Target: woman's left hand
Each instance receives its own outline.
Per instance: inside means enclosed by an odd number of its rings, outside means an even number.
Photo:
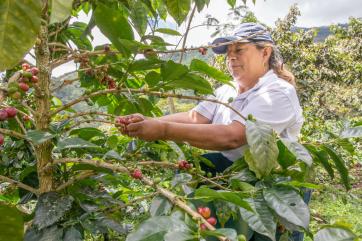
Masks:
[[[165,138],[165,133],[166,127],[165,122],[164,122],[150,118],[151,119],[146,119],[142,121],[134,123],[130,123],[126,128],[127,128],[127,134],[132,137],[137,137],[144,140],[149,141],[160,140]]]

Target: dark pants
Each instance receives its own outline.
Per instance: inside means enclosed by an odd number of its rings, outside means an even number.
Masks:
[[[201,155],[211,161],[214,164],[215,168],[210,167],[202,163],[200,164],[202,169],[206,172],[211,172],[214,177],[217,173],[222,173],[225,169],[233,164],[234,163],[225,157],[220,153],[208,153]],[[272,240],[265,236],[255,232],[253,236],[249,239],[247,240],[252,241],[270,241]],[[291,241],[303,241],[304,239],[304,233],[300,232],[294,231],[289,239]],[[308,204],[311,198],[311,194],[312,190],[310,189],[301,189],[304,193],[304,197],[303,198],[305,203]],[[276,236],[278,241],[281,234],[277,232]]]

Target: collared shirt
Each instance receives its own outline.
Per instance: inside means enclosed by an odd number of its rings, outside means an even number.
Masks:
[[[297,141],[303,122],[303,118],[302,111],[296,91],[294,87],[286,81],[278,77],[272,69],[259,79],[259,80],[252,88],[242,93],[238,94],[238,84],[234,81],[234,88],[228,85],[224,85],[216,89],[215,96],[208,96],[208,98],[213,98],[225,103],[231,98],[234,100],[229,104],[237,110],[246,118],[250,113],[259,121],[270,125],[281,137],[286,138],[292,141]],[[228,125],[234,121],[238,121],[245,126],[245,120],[229,108],[223,105],[206,101],[202,101],[193,110],[199,113],[210,120],[212,124],[223,124]],[[242,156],[248,145],[244,145],[238,148],[220,152],[230,160],[234,161]]]

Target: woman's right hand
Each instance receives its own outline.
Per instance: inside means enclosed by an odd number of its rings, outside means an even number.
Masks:
[[[115,118],[116,125],[120,131],[123,135],[128,135],[127,125],[131,123],[136,123],[144,120],[147,119],[146,117],[139,113],[137,113],[133,114],[124,116],[119,116]]]

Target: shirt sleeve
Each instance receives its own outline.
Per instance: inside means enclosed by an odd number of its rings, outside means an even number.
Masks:
[[[217,106],[217,103],[206,101],[201,101],[197,106],[192,109],[193,110],[197,112],[211,121],[212,121],[215,115],[216,110]],[[209,96],[206,98],[210,99],[215,98],[215,96]]]
[[[242,108],[241,113],[246,118],[250,113],[254,118],[263,123],[268,124],[279,134],[285,129],[294,123],[296,119],[297,114],[297,110],[293,108],[292,102],[288,96],[284,93],[280,91],[271,91],[262,93],[250,99],[246,105]],[[245,120],[237,114],[234,111],[231,115],[231,121],[237,121],[245,125]]]
[[[206,101],[201,101],[197,106],[192,109],[205,117],[211,121],[214,119],[217,108],[219,104],[214,102]],[[210,99],[215,99],[220,101],[220,100],[223,96],[224,95],[226,90],[226,86],[224,85],[215,90],[215,95],[209,95],[205,98]]]

